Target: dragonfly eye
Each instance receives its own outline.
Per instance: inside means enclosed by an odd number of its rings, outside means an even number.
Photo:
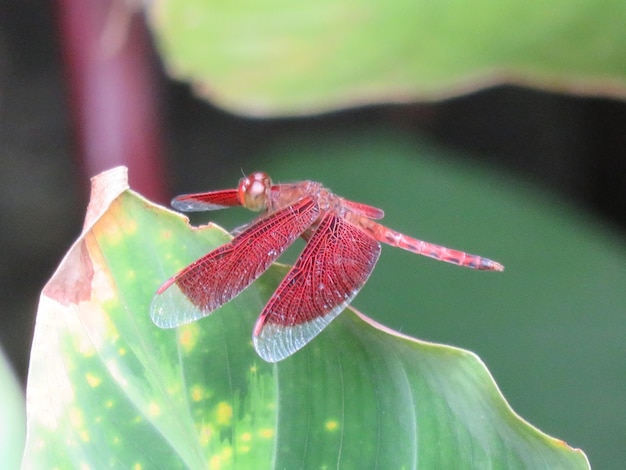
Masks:
[[[268,195],[272,185],[270,177],[265,172],[255,172],[240,180],[238,191],[238,195],[241,205],[252,211],[260,211],[267,208]]]

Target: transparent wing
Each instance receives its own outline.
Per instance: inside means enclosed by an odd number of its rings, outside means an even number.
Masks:
[[[204,256],[181,271],[164,283],[157,292],[150,306],[150,314],[155,324],[163,328],[175,327],[198,319],[207,315],[233,298],[260,276],[283,252],[291,244],[319,217],[319,206],[308,196],[254,223],[230,242]]]
[[[172,207],[179,211],[186,212],[206,211],[215,210],[241,205],[238,196],[238,191],[235,189],[228,189],[202,193],[186,194],[175,197],[171,202]]]
[[[304,346],[318,334],[350,303],[369,277],[378,259],[381,249],[379,243],[366,232],[333,213],[328,213],[323,219],[296,263],[279,286],[259,317],[254,330],[253,341],[258,354],[268,362],[277,362],[289,356]]]

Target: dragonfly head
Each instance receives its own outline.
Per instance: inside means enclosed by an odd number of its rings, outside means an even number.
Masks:
[[[272,184],[270,177],[265,172],[255,172],[243,178],[239,181],[238,192],[238,197],[241,205],[250,210],[258,212],[267,208],[268,206],[269,194]]]

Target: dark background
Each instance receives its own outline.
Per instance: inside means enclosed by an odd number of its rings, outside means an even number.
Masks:
[[[512,87],[495,88],[437,103],[397,106],[375,106],[307,118],[261,120],[236,117],[193,97],[187,86],[159,77],[165,135],[168,182],[172,193],[213,188],[213,181],[238,179],[241,169],[254,170],[254,158],[290,132],[313,134],[327,130],[349,130],[378,125],[424,135],[440,145],[463,150],[482,165],[492,165],[553,191],[597,217],[622,237],[626,230],[626,105],[623,101],[565,96]],[[80,230],[87,197],[85,181],[91,176],[82,172],[66,102],[66,88],[51,3],[1,0],[0,5],[0,183],[0,240],[3,248],[0,263],[0,342],[24,384],[39,292]]]

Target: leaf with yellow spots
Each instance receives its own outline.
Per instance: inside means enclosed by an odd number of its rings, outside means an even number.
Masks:
[[[587,468],[586,456],[527,424],[510,410],[482,362],[474,354],[454,348],[416,341],[385,329],[351,310],[344,313],[306,348],[279,364],[267,364],[255,354],[250,340],[255,318],[286,269],[277,265],[237,298],[203,320],[183,328],[163,330],[153,325],[147,308],[157,287],[177,270],[228,240],[228,234],[213,225],[191,230],[185,218],[152,204],[127,189],[124,170],[117,169],[94,179],[92,201],[83,232],[44,289],[39,306],[28,381],[28,432],[23,464],[27,468],[267,468],[416,468],[459,468],[478,461],[489,467],[526,468]]]

